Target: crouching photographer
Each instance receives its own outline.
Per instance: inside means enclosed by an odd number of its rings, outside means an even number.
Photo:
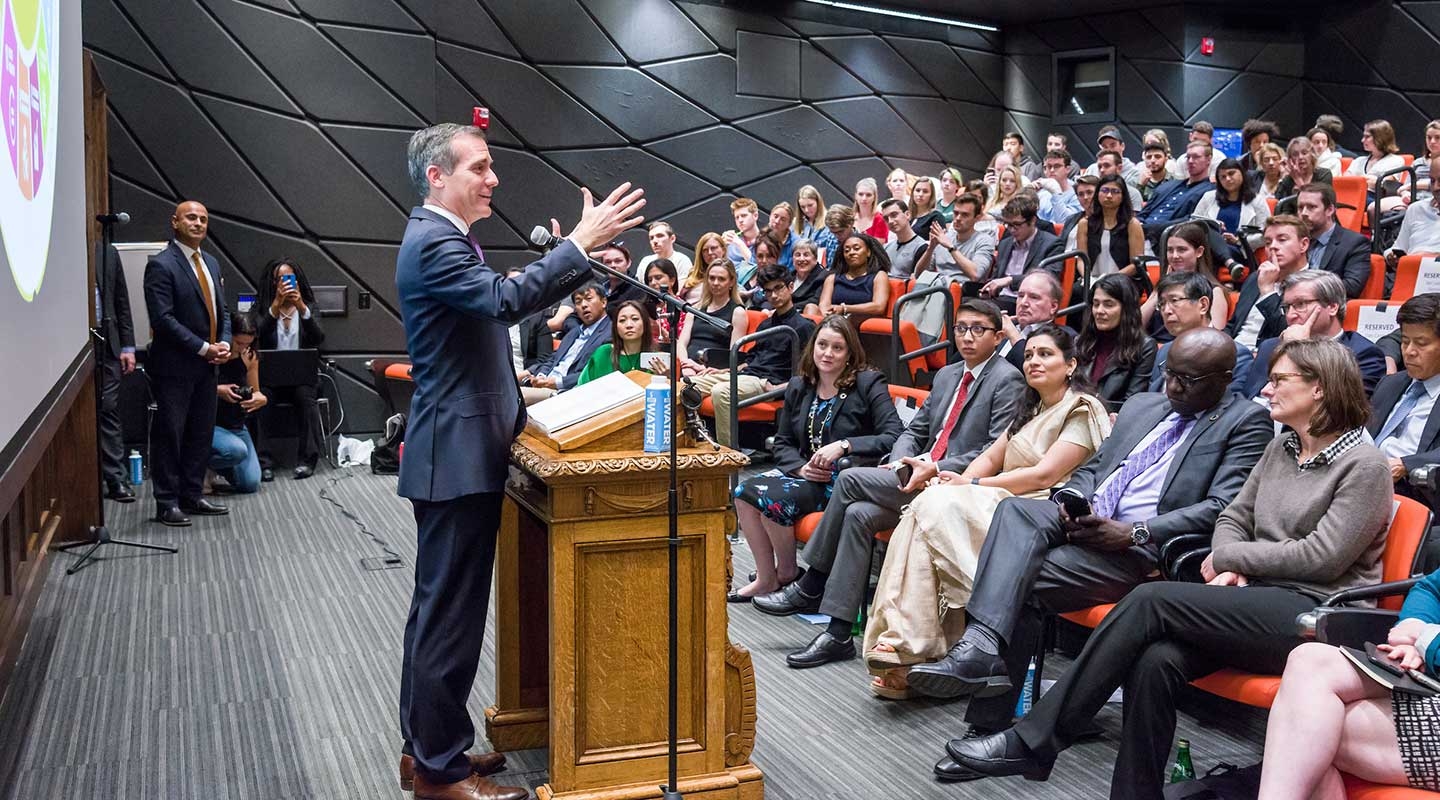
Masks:
[[[207,474],[207,485],[214,490],[253,493],[259,489],[261,472],[257,450],[247,424],[250,415],[266,405],[268,399],[259,387],[259,355],[254,346],[257,333],[257,325],[254,315],[248,313],[238,315],[232,319],[232,344],[228,359],[218,366],[217,396],[218,400],[209,468],[226,483],[216,483]]]

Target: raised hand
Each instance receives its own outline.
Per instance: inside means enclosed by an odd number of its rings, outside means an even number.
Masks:
[[[610,241],[620,234],[643,223],[645,218],[637,214],[645,205],[643,189],[633,189],[628,181],[613,189],[604,200],[597,204],[588,188],[581,188],[583,205],[581,218],[568,237],[576,242],[583,252],[589,252]]]

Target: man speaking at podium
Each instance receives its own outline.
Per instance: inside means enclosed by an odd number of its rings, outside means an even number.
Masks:
[[[484,776],[503,769],[503,755],[466,755],[474,740],[474,727],[466,708],[481,652],[510,445],[525,425],[526,414],[512,366],[508,326],[555,303],[591,278],[585,254],[642,222],[643,192],[623,183],[598,204],[584,188],[581,221],[552,252],[512,278],[489,269],[469,226],[492,215],[491,199],[499,181],[481,128],[443,123],[415,132],[408,145],[408,174],[424,205],[412,210],[397,259],[396,278],[415,387],[397,493],[412,500],[418,535],[414,592],[405,631],[400,703],[402,789],[414,789],[416,800],[523,800],[527,791],[495,784]]]

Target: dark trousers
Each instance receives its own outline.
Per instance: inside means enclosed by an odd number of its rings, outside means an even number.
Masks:
[[[106,354],[101,360],[98,431],[101,447],[102,471],[106,485],[128,484],[130,480],[129,471],[124,448],[123,431],[119,410],[119,397],[123,371],[120,361]]]
[[[806,564],[829,575],[819,612],[836,619],[856,620],[867,589],[874,534],[894,527],[900,519],[900,511],[915,495],[901,492],[895,472],[875,467],[853,467],[839,473],[822,519],[803,552]]]
[[[1318,600],[1290,589],[1263,586],[1221,587],[1175,582],[1155,582],[1134,589],[1104,620],[1065,675],[1035,703],[1030,713],[1014,727],[1024,742],[1043,759],[1051,759],[1080,735],[1116,688],[1124,687],[1123,726],[1120,748],[1112,776],[1110,797],[1119,800],[1161,800],[1165,768],[1176,726],[1175,695],[1187,682],[1226,666],[1276,676],[1283,671],[1289,652],[1301,642],[1296,632],[1295,616],[1316,607]]]
[[[466,706],[478,666],[485,630],[503,493],[482,493],[440,502],[412,500],[418,535],[414,592],[405,631],[400,700],[400,723],[404,752],[415,756],[418,770],[433,782],[450,783],[464,779],[471,772],[466,752],[474,742],[475,730]]]
[[[978,561],[974,591],[966,610],[968,617],[996,631],[1007,642],[1003,652],[1013,689],[1003,696],[971,700],[966,712],[966,722],[986,730],[997,730],[1009,727],[1030,661],[1039,648],[1044,612],[1061,613],[1119,600],[1148,578],[1156,569],[1157,551],[1153,545],[1106,552],[1069,544],[1059,521],[1058,510],[1052,501],[1009,497],[998,506]]]
[[[275,415],[283,413],[293,413],[295,420],[297,443],[297,465],[315,466],[318,462],[319,447],[318,442],[320,433],[317,423],[317,386],[299,386],[268,389],[267,396],[269,403],[286,403],[290,405],[290,409],[282,409],[269,405],[264,409],[261,427],[262,432],[259,449],[260,465],[267,469],[273,466],[273,460],[270,434],[275,428]]]
[[[198,375],[152,375],[156,408],[151,435],[153,493],[159,509],[173,507],[180,503],[192,503],[201,499],[205,472],[211,452],[211,443],[216,417],[217,400],[215,371],[211,369]]]

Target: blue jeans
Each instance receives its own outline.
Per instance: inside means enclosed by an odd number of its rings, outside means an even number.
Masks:
[[[209,467],[225,478],[239,493],[255,493],[259,490],[261,472],[257,452],[248,430],[243,426],[237,430],[216,426],[213,430],[211,455]]]

